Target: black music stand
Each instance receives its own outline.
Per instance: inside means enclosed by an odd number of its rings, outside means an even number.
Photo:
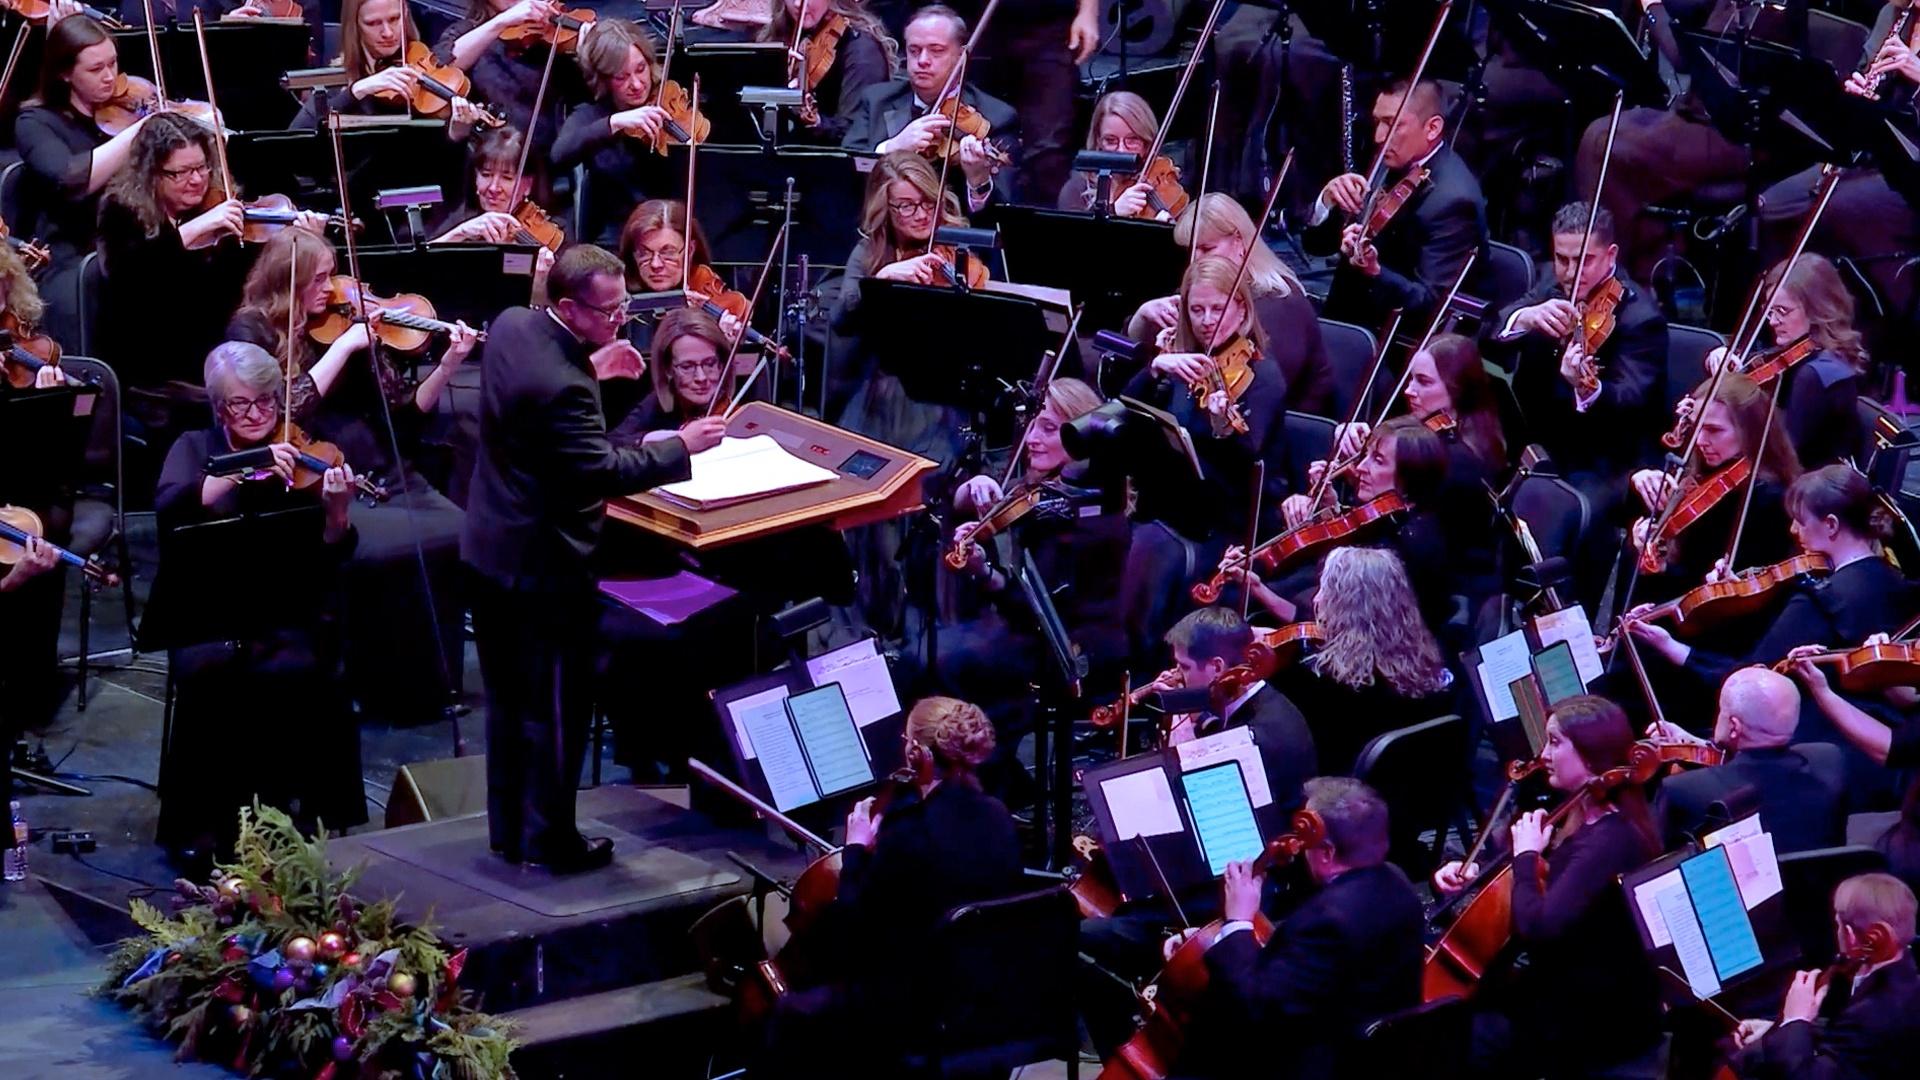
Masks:
[[[1384,83],[1410,74],[1419,57],[1439,6],[1439,0],[1291,0],[1286,5],[1272,0],[1253,0],[1256,6],[1285,9],[1290,7],[1305,27],[1337,57],[1355,63],[1357,75],[1363,72],[1384,73]],[[1468,33],[1465,12],[1457,9],[1440,36],[1427,70],[1426,78],[1459,78],[1470,70],[1477,58]]]
[[[529,304],[538,248],[528,245],[441,244],[418,247],[369,247],[358,250],[363,276],[371,290],[388,295],[400,292],[420,293],[432,301],[439,318],[450,322],[460,318],[479,329],[506,308]]]
[[[874,330],[864,338],[876,350],[881,368],[899,378],[908,396],[923,402],[946,404],[981,415],[993,413],[1010,389],[1031,378],[1045,351],[1057,345],[1057,335],[1046,325],[1045,308],[1026,297],[983,291],[969,291],[868,278],[860,282],[863,321]]]
[[[456,190],[464,165],[464,148],[447,139],[443,120],[413,120],[397,115],[370,123],[359,117],[345,117],[341,137],[352,212],[368,223],[386,220],[375,203],[378,191],[441,181],[444,190]],[[246,192],[320,193],[319,205],[337,207],[335,166],[329,134],[324,129],[239,133],[228,140],[228,160],[237,181]]]
[[[273,552],[292,561],[287,564],[313,568],[325,564],[325,509],[316,501],[313,505],[248,514],[180,526],[162,534],[160,565],[137,631],[140,652],[153,652],[215,641],[256,642],[276,630],[312,626],[327,597],[320,573],[289,574],[277,587],[275,601],[269,604],[207,602],[212,598],[233,598],[237,560],[249,552]]]
[[[762,138],[755,111],[740,103],[740,91],[746,87],[783,87],[787,85],[787,44],[776,42],[716,41],[686,43],[674,53],[671,77],[690,92],[695,73],[700,77],[703,114],[713,123],[710,141],[717,143],[752,143]]]
[[[1063,289],[1085,304],[1082,326],[1088,328],[1124,327],[1141,302],[1177,293],[1186,262],[1184,250],[1173,240],[1173,227],[1168,223],[1093,215],[1089,212],[1067,211],[1030,206],[1001,207],[995,220],[1003,236],[1002,251],[1011,276],[1023,282]],[[1131,268],[1125,273],[1115,273],[1115,267]]]
[[[1671,96],[1653,52],[1642,48],[1635,33],[1611,10],[1566,0],[1483,0],[1483,5],[1520,56],[1564,91],[1571,107],[1580,112],[1583,106],[1610,100],[1617,90],[1625,92],[1624,107],[1664,107]]]
[[[1041,792],[1035,803],[1039,812],[1037,823],[1043,832],[1050,831],[1049,869],[1065,867],[1070,853],[1072,789],[1072,703],[1079,700],[1078,689],[1088,670],[1088,660],[1075,646],[1030,551],[1022,550],[1011,575],[1017,593],[1032,615],[1045,649],[1046,663],[1042,663],[1031,687],[1031,725],[1035,739],[1035,768]]]
[[[859,222],[866,178],[856,170],[851,153],[835,148],[789,146],[770,151],[757,146],[718,146],[702,144],[696,176],[695,208],[717,261],[760,265],[785,218],[788,181],[793,185],[792,227],[788,240],[794,260],[804,254],[814,267],[843,266],[851,248],[851,225]],[[680,176],[685,174],[684,148],[674,147],[670,152]]]
[[[0,473],[0,503],[32,507],[64,502],[72,491],[93,425],[92,414],[100,388],[87,385],[67,385],[48,388],[18,390],[0,397],[0,461],[36,463],[33,469],[12,468]]]
[[[205,26],[209,64],[216,75],[215,93],[228,128],[236,131],[283,130],[299,111],[299,101],[279,84],[285,72],[308,66],[311,30],[307,22],[251,21],[219,22],[211,19]],[[190,18],[185,23],[158,31],[159,49],[170,97],[204,100],[208,99],[196,37]],[[151,62],[143,31],[118,32],[123,69],[150,77]]]

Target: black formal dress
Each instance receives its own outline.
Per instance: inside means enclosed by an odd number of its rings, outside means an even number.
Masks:
[[[1861,376],[1848,361],[1824,349],[1793,367],[1786,375],[1787,382],[1782,391],[1781,414],[1802,466],[1809,469],[1836,462],[1864,461],[1865,436],[1858,407]]]
[[[1150,365],[1142,368],[1130,381],[1123,394],[1159,407],[1173,415],[1189,433],[1205,474],[1201,486],[1177,492],[1182,517],[1195,514],[1207,523],[1196,540],[1213,533],[1243,544],[1248,526],[1248,505],[1258,462],[1266,463],[1259,534],[1263,538],[1277,535],[1285,526],[1280,506],[1289,492],[1284,416],[1289,389],[1280,367],[1262,354],[1249,366],[1254,378],[1236,404],[1249,430],[1215,436],[1212,415],[1184,382],[1158,374]],[[1143,492],[1142,516],[1150,518],[1161,516],[1152,493]]]
[[[573,107],[551,145],[551,163],[556,170],[567,171],[578,165],[585,165],[584,190],[574,193],[581,206],[581,234],[577,240],[615,249],[622,225],[634,206],[649,199],[683,197],[685,184],[684,169],[676,169],[671,157],[658,154],[643,138],[614,133],[609,123],[616,110],[609,101],[595,100]]]
[[[542,170],[569,108],[590,98],[580,67],[570,54],[555,58],[538,122],[533,124],[533,108],[547,64],[547,47],[540,42],[510,43],[495,40],[468,71],[471,99],[486,105],[522,134],[532,131],[532,149],[527,161],[530,170]],[[457,40],[494,16],[490,13],[483,17],[468,14],[443,30],[435,51],[438,56],[450,60]]]
[[[101,203],[99,248],[106,277],[100,311],[100,358],[112,364],[127,388],[156,389],[172,382],[200,385],[206,354],[226,339],[227,318],[237,305],[254,252],[231,237],[193,251],[184,247],[178,225],[169,221],[151,237],[130,208],[109,197]],[[183,304],[168,283],[194,282],[194,302]]]
[[[868,87],[854,101],[840,145],[848,150],[873,153],[881,142],[897,135],[928,109],[918,100],[910,83],[903,77]],[[994,177],[994,198],[1003,203],[1015,201],[1014,175],[1020,159],[1018,118],[1012,106],[970,85],[962,89],[959,100],[978,111],[990,126],[990,140],[1011,158],[1015,167],[1002,168]],[[949,182],[966,204],[965,177],[956,160]]]
[[[1284,296],[1267,294],[1256,297],[1253,310],[1267,337],[1269,354],[1284,375],[1286,386],[1285,409],[1321,416],[1331,416],[1334,391],[1332,368],[1322,336],[1317,313],[1303,288],[1295,286]]]
[[[82,316],[76,300],[82,259],[95,248],[100,194],[89,190],[93,151],[109,140],[91,119],[66,108],[32,105],[21,109],[15,122],[15,145],[23,164],[17,188],[18,221],[8,223],[15,235],[36,239],[50,250],[50,264],[38,284],[47,306],[41,328],[62,343],[78,342]]]
[[[1730,1065],[1742,1080],[1892,1080],[1911,1075],[1915,1061],[1920,1061],[1920,973],[1909,950],[1896,961],[1869,974],[1855,986],[1847,979],[1832,987],[1818,1023],[1796,1022],[1775,1026],[1752,1045],[1736,1054]]]
[[[1206,1012],[1197,1019],[1177,1068],[1180,1073],[1222,1078],[1253,1075],[1319,1080],[1353,1075],[1355,1048],[1368,1021],[1419,1003],[1422,956],[1423,906],[1400,869],[1385,863],[1346,871],[1310,896],[1278,925],[1263,948],[1249,931],[1237,931],[1218,940],[1204,957],[1212,982]]]
[[[1791,747],[1741,750],[1724,765],[1685,772],[1662,781],[1654,811],[1670,849],[1679,847],[1708,821],[1710,805],[1728,801],[1736,814],[1757,809],[1762,824],[1773,836],[1776,850],[1781,854],[1841,845],[1845,837],[1845,762],[1838,747],[1823,743],[1802,743]]]
[[[813,90],[819,122],[811,127],[796,126],[795,135],[798,142],[826,146],[840,146],[848,130],[858,103],[868,89],[889,81],[891,74],[884,49],[879,41],[859,29],[850,28],[841,37],[836,50],[836,61]]]
[[[0,744],[10,748],[22,733],[43,728],[53,719],[65,692],[59,665],[59,643],[67,580],[64,563],[34,577],[10,592],[0,592],[0,625],[10,629],[6,663],[0,663],[0,701],[7,703],[0,710]],[[30,469],[0,469],[0,504],[29,509],[39,516],[46,530],[45,540],[64,546],[70,542],[74,495],[66,483],[50,483]],[[11,771],[0,767],[0,804],[6,803],[13,789]],[[39,390],[16,390],[0,378],[0,405],[13,396],[37,394]],[[0,577],[4,577],[11,567],[0,567]]]
[[[1401,309],[1407,326],[1421,327],[1446,295],[1470,254],[1475,256],[1476,273],[1461,291],[1471,296],[1488,262],[1486,205],[1477,176],[1452,150],[1442,146],[1427,160],[1428,177],[1373,242],[1379,256],[1380,274],[1370,277],[1353,268],[1344,258],[1339,262],[1325,308],[1327,316],[1372,328],[1384,327],[1389,311]],[[1303,240],[1316,254],[1336,254],[1346,218],[1336,209],[1306,230]],[[1384,184],[1389,190],[1405,172],[1389,175]]]
[[[619,450],[609,443],[589,347],[547,312],[515,307],[495,319],[482,352],[481,440],[461,546],[462,557],[475,570],[474,625],[488,700],[489,822],[492,845],[511,858],[568,859],[581,851],[574,805],[591,708],[596,603],[591,559],[602,528],[606,498],[690,477],[691,466],[684,442],[670,440]]]

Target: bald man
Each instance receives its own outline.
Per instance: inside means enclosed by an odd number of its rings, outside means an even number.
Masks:
[[[1839,845],[1844,838],[1844,760],[1838,747],[1822,743],[1792,744],[1800,711],[1800,694],[1792,680],[1763,666],[1737,670],[1722,683],[1712,741],[1732,752],[1725,765],[1683,773],[1663,781],[1655,809],[1670,849],[1705,827],[1710,830],[1725,822],[1708,820],[1710,807],[1718,801],[1758,808],[1762,826],[1773,834],[1776,851],[1782,853]],[[1664,740],[1700,741],[1669,724],[1648,734]]]

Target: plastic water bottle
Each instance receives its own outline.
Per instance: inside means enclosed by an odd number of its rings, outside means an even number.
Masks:
[[[9,882],[23,880],[27,877],[29,829],[18,800],[12,800],[9,808],[12,836],[11,842],[4,854],[4,879]]]

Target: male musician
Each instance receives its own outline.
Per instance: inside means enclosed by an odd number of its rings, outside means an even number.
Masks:
[[[1438,84],[1424,79],[1410,89],[1404,79],[1378,94],[1373,107],[1374,141],[1383,147],[1380,188],[1370,192],[1366,176],[1345,172],[1326,183],[1310,214],[1305,241],[1328,254],[1337,248],[1341,258],[1328,299],[1326,315],[1377,328],[1385,324],[1387,313],[1398,308],[1412,325],[1420,325],[1445,296],[1470,255],[1478,254],[1477,266],[1485,268],[1488,231],[1484,200],[1477,176],[1445,143],[1445,96]],[[1422,168],[1428,172],[1379,234],[1368,237],[1359,216],[1378,204],[1376,199]]]
[[[1792,744],[1801,706],[1800,693],[1789,678],[1764,667],[1748,667],[1732,673],[1721,687],[1712,741],[1733,755],[1722,765],[1677,774],[1662,782],[1654,811],[1670,849],[1679,847],[1689,836],[1726,824],[1712,818],[1710,808],[1717,803],[1728,805],[1736,815],[1757,809],[1762,826],[1773,835],[1777,852],[1784,853],[1834,846],[1845,842],[1845,761],[1838,747],[1825,743]],[[1650,726],[1648,736],[1664,742],[1705,742],[1667,721]]]
[[[1649,455],[1660,431],[1665,394],[1666,324],[1650,292],[1627,280],[1620,272],[1613,217],[1604,208],[1592,215],[1588,203],[1572,202],[1558,210],[1552,223],[1553,274],[1542,278],[1531,293],[1499,313],[1490,327],[1485,353],[1513,372],[1513,387],[1526,423],[1529,440],[1545,446],[1559,474],[1587,495],[1597,521],[1605,521],[1624,496],[1626,474]],[[1585,298],[1609,278],[1620,280],[1626,292],[1614,312],[1615,328],[1592,359],[1598,374],[1597,388],[1583,395],[1577,388],[1586,354],[1576,332],[1581,311],[1569,297]],[[1591,215],[1592,236],[1585,235]]]
[[[1180,1072],[1200,1076],[1346,1076],[1365,1023],[1419,1002],[1424,921],[1421,902],[1401,870],[1385,861],[1389,846],[1389,812],[1383,797],[1362,782],[1347,777],[1315,777],[1305,784],[1306,807],[1325,824],[1326,840],[1300,854],[1318,890],[1278,925],[1264,947],[1254,939],[1253,920],[1260,912],[1264,875],[1253,874],[1247,862],[1230,863],[1225,873],[1224,927],[1204,956],[1214,992],[1195,1021],[1179,1064]],[[1169,956],[1180,938],[1165,946]]]
[[[1236,727],[1249,727],[1262,758],[1276,802],[1287,810],[1299,804],[1301,785],[1317,771],[1316,755],[1309,727],[1294,704],[1263,680],[1253,680],[1216,712],[1210,703],[1174,730],[1173,739],[1179,741]],[[1254,640],[1252,629],[1234,610],[1224,607],[1208,607],[1191,612],[1172,627],[1165,638],[1186,690],[1196,695],[1209,690],[1225,671],[1244,663],[1247,650]]]
[[[1857,946],[1875,926],[1893,942],[1891,959],[1870,960],[1851,974],[1821,987],[1818,970],[1799,971],[1787,991],[1779,1022],[1743,1020],[1734,1036],[1739,1049],[1728,1064],[1742,1080],[1907,1076],[1920,1058],[1920,974],[1909,946],[1916,929],[1916,901],[1913,891],[1899,879],[1884,873],[1867,873],[1845,880],[1836,888],[1833,899],[1837,946],[1842,954]]]
[[[963,56],[969,30],[965,19],[946,5],[934,4],[919,9],[906,27],[905,38],[907,76],[868,88],[855,104],[842,144],[846,149],[884,154],[896,151],[925,152],[951,127],[951,120],[934,110]],[[977,213],[998,194],[1001,203],[1011,202],[1014,193],[1012,168],[996,168],[988,154],[993,146],[1017,162],[1018,118],[1010,105],[970,85],[958,88],[959,101],[979,112],[991,127],[990,142],[970,135],[961,138],[952,181],[963,194],[969,214]]]
[[[613,858],[610,839],[581,837],[575,825],[575,797],[591,706],[596,607],[591,559],[598,544],[606,498],[690,477],[689,455],[719,444],[726,424],[718,418],[695,419],[672,438],[616,450],[606,437],[598,380],[640,375],[640,354],[619,335],[627,298],[621,261],[601,248],[577,244],[559,256],[549,275],[550,309],[511,308],[494,321],[483,351],[480,439],[460,551],[475,572],[472,602],[477,645],[487,694],[489,831],[492,848],[511,862],[532,862],[561,874],[604,866]]]

